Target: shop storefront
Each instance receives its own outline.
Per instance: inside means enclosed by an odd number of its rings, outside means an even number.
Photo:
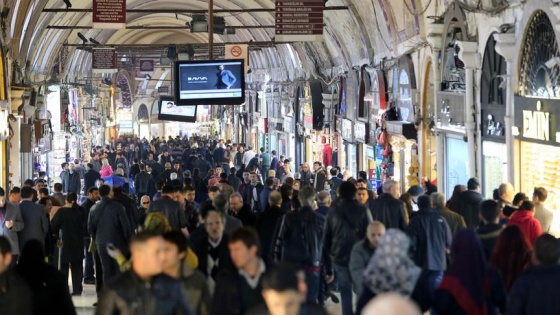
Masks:
[[[356,160],[356,146],[354,142],[354,122],[351,120],[343,118],[341,121],[340,139],[341,143],[339,147],[341,148],[339,156],[340,158],[339,163],[344,169],[349,171],[352,177],[356,176],[358,170]]]
[[[516,184],[518,189],[528,195],[532,194],[534,187],[545,187],[548,191],[548,197],[545,203],[548,209],[553,210],[554,216],[550,233],[557,235],[560,231],[560,225],[558,213],[558,205],[560,201],[560,176],[558,176],[560,168],[560,120],[560,94],[558,78],[557,74],[560,68],[560,64],[549,62],[556,60],[560,52],[554,26],[549,16],[542,10],[538,10],[531,15],[527,22],[525,37],[520,49],[523,53],[519,56],[518,81],[518,89],[514,101],[515,108],[513,134],[515,138]]]
[[[502,183],[507,181],[507,153],[505,139],[505,113],[506,115],[505,100],[507,88],[500,78],[506,74],[506,62],[504,58],[495,51],[496,42],[492,33],[489,38],[486,45],[482,66],[480,99],[481,105],[481,111],[480,115],[481,119],[482,161],[482,179],[483,195],[489,199],[492,195],[494,190]]]
[[[469,157],[474,157],[474,152],[470,152],[466,125],[467,111],[471,111],[472,104],[466,105],[466,93],[473,93],[472,87],[467,87],[465,64],[458,57],[459,47],[456,43],[468,38],[464,14],[458,5],[452,4],[444,18],[444,32],[442,38],[441,84],[436,94],[436,115],[435,119],[436,141],[438,161],[438,188],[448,199],[451,195],[456,184],[465,185],[475,170],[470,168],[473,164]]]
[[[356,154],[357,160],[356,158],[357,170],[360,171],[364,171],[368,172],[369,168],[367,148],[367,144],[369,139],[369,124],[355,120],[354,125],[354,137],[356,142],[356,146],[357,150]]]

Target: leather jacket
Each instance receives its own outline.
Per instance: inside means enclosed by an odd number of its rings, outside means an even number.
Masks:
[[[148,281],[142,280],[131,270],[118,276],[112,283],[108,284],[102,293],[97,307],[96,314],[142,315],[173,315],[177,314],[188,315],[192,314],[188,304],[184,290],[180,281],[163,274],[154,277]]]
[[[308,207],[303,206],[298,210],[287,214],[278,221],[278,229],[276,235],[272,240],[276,240],[274,251],[274,261],[283,262],[312,267],[319,267],[321,263],[322,244],[325,218]]]
[[[368,222],[367,213],[367,209],[355,200],[341,199],[334,204],[327,216],[325,230],[323,246],[323,256],[325,263],[327,274],[332,274],[332,263],[342,266],[348,266],[353,245],[359,241],[365,239]]]

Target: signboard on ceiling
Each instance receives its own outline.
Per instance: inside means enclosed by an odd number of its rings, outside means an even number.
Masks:
[[[120,29],[126,27],[126,0],[93,0],[93,29]]]
[[[154,70],[154,60],[150,59],[140,59],[139,62],[139,71],[143,73],[149,72],[153,72]]]
[[[93,73],[117,73],[117,54],[115,48],[98,48],[92,47],[92,69]]]
[[[244,64],[244,74],[247,74],[248,66],[249,66],[248,49],[248,45],[246,44],[239,44],[230,45],[232,44],[228,45],[225,45],[225,59],[242,59],[245,61]]]
[[[275,0],[276,7],[275,12],[275,41],[279,42],[292,41],[323,41],[323,28],[324,24],[323,15],[325,0]]]

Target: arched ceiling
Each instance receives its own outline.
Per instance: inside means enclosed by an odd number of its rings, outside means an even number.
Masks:
[[[265,69],[279,73],[279,77],[289,80],[300,78],[305,74],[309,77],[327,77],[337,75],[332,71],[335,67],[343,71],[353,67],[374,62],[374,56],[398,57],[398,44],[403,44],[408,40],[422,41],[424,23],[432,22],[426,16],[443,14],[447,0],[329,0],[325,6],[347,6],[349,9],[325,11],[324,42],[274,43],[274,28],[238,28],[235,35],[214,35],[215,43],[242,42],[271,42],[260,48],[250,46],[250,61],[252,69]],[[77,36],[79,32],[106,45],[137,45],[206,44],[209,36],[205,33],[191,33],[187,28],[181,29],[104,30],[96,29],[47,29],[47,26],[92,27],[92,13],[79,11],[43,12],[43,9],[65,9],[63,0],[8,0],[7,6],[11,8],[9,15],[9,48],[12,56],[21,65],[26,65],[27,73],[48,75],[61,51],[67,51],[69,57],[63,65],[66,75],[71,78],[87,76],[91,67],[91,53],[65,44],[76,45],[82,42]],[[190,13],[131,13],[127,14],[127,26],[171,26],[180,27],[191,21]],[[207,10],[208,0],[127,0],[127,9],[154,10]],[[215,15],[224,17],[227,26],[269,26],[275,24],[274,12],[252,12],[219,13]],[[214,0],[214,10],[274,9],[274,0]],[[71,0],[73,9],[91,9],[93,1]],[[428,4],[428,10],[421,15],[416,13],[424,10]]]

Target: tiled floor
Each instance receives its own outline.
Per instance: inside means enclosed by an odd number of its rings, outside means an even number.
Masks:
[[[98,300],[95,293],[95,285],[84,285],[84,293],[80,296],[76,296],[72,297],[75,306],[77,311],[78,315],[91,315],[95,314],[95,309],[92,305]],[[335,315],[341,314],[340,304],[334,304],[329,300],[326,307],[330,314]]]

